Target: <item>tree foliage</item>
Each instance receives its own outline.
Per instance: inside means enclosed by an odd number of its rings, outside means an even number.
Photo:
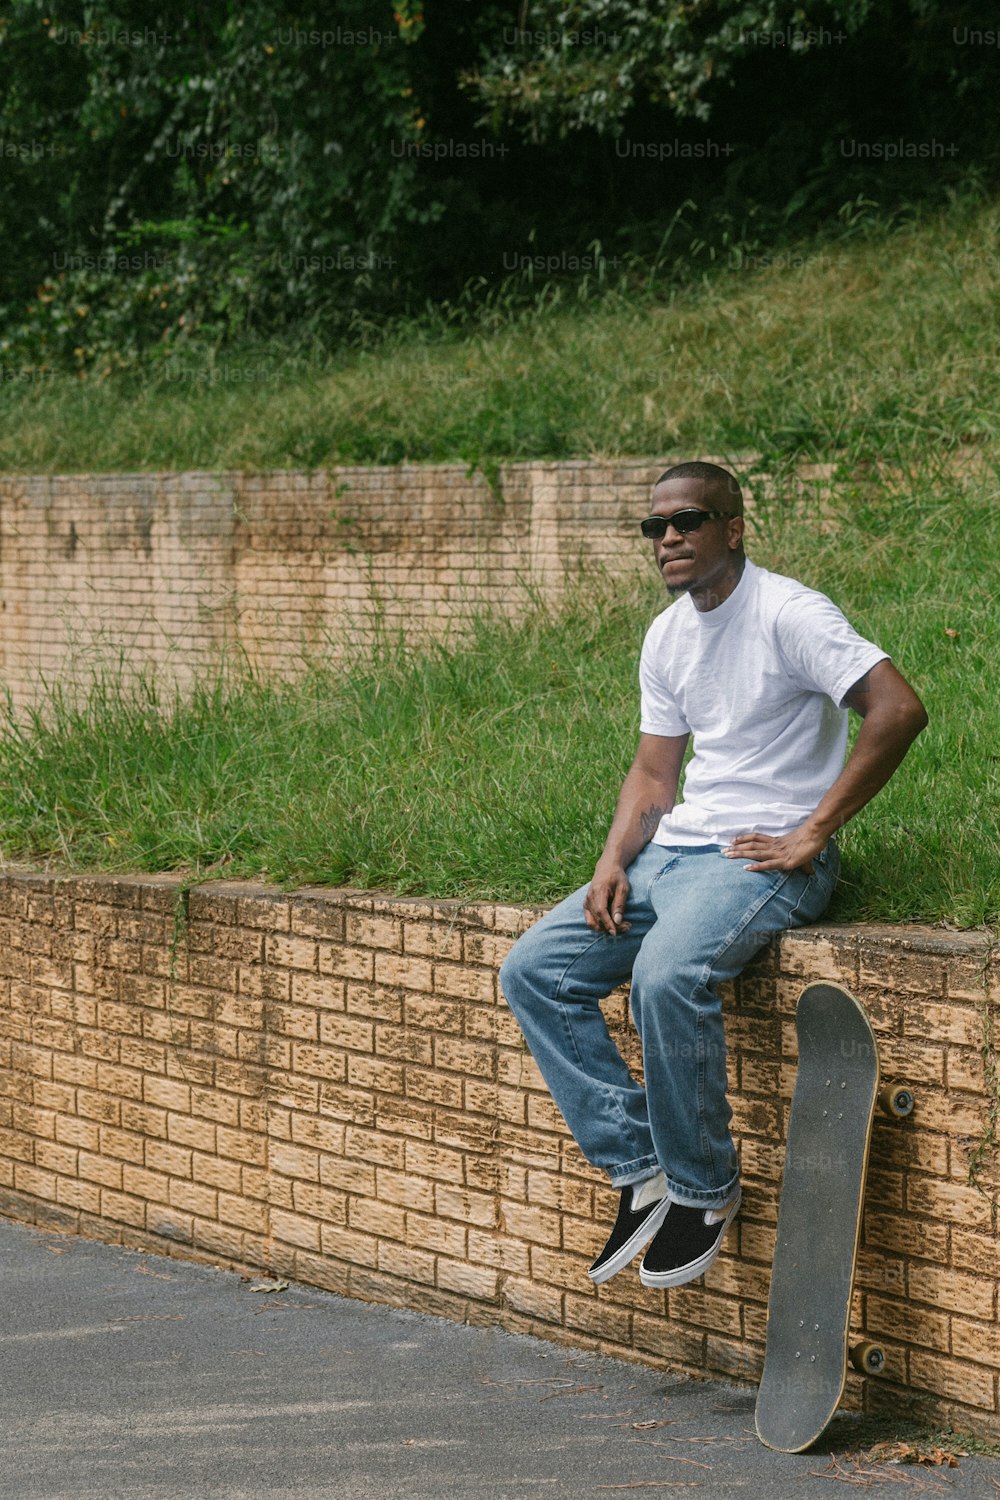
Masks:
[[[318,3],[211,0],[189,10],[174,2],[9,0],[0,28],[0,226],[6,251],[0,271],[0,359],[105,372],[143,360],[172,358],[190,344],[218,346],[251,336],[353,337],[384,316],[501,283],[511,266],[579,257],[595,239],[617,260],[649,254],[691,201],[684,254],[747,234],[807,230],[859,195],[884,205],[994,181],[998,108],[989,46],[960,40],[983,26],[960,0],[835,0],[801,5],[747,0],[464,0],[339,0],[334,16]],[[947,158],[847,156],[843,142],[905,140],[917,146],[939,136]]]

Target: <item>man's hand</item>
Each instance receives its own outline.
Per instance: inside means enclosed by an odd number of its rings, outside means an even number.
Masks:
[[[802,870],[808,877],[813,874],[813,858],[823,850],[826,839],[811,832],[804,826],[777,837],[756,833],[739,834],[724,851],[726,857],[734,859],[749,859],[753,861],[743,868],[753,872]]]
[[[623,866],[601,860],[598,864],[584,902],[585,921],[591,929],[598,932],[604,931],[612,935],[627,932],[631,924],[623,919],[630,888]]]

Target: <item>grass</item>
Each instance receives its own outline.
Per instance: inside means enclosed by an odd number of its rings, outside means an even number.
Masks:
[[[547,903],[590,877],[638,731],[636,663],[643,630],[665,599],[655,577],[647,588],[615,589],[600,580],[576,580],[560,612],[535,603],[515,620],[480,619],[463,645],[410,647],[387,637],[347,665],[320,658],[304,664],[294,680],[264,681],[241,669],[223,671],[182,700],[151,681],[105,676],[78,705],[56,692],[26,721],[8,713],[0,735],[0,846],[7,859],[49,860],[67,869],[166,870],[382,888],[402,892]],[[862,632],[883,644],[925,699],[932,723],[888,787],[842,834],[846,871],[832,915],[845,920],[926,921],[965,926],[996,922],[1000,911],[1000,759],[996,752],[996,560],[1000,553],[1000,474],[961,474],[939,463],[930,443],[911,467],[860,483],[841,476],[827,517],[777,481],[759,502],[748,547],[755,559],[831,593]]]
[[[474,317],[456,321],[448,308],[376,334],[366,346],[329,351],[253,348],[103,381],[65,376],[18,380],[7,370],[0,419],[0,469],[34,472],[306,467],[346,462],[467,461],[661,453],[676,451],[896,455],[922,444],[990,443],[1000,437],[1000,307],[995,292],[1000,253],[1000,205],[991,204],[889,227],[858,224],[851,233],[767,257],[736,254],[683,286],[638,281],[635,268],[620,287],[591,297],[588,284],[541,288],[530,306],[519,305],[511,286],[500,290]]]

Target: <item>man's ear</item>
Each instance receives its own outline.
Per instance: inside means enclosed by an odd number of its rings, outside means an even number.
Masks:
[[[742,542],[745,530],[745,520],[743,516],[734,516],[727,523],[727,539],[730,550],[735,550]]]

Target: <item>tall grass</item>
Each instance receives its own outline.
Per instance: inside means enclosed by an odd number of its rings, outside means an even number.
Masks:
[[[684,286],[626,276],[617,288],[580,302],[566,286],[542,288],[527,308],[510,287],[470,318],[455,321],[446,308],[382,333],[363,348],[250,348],[105,383],[61,377],[6,382],[0,417],[0,468],[31,472],[320,466],[341,462],[382,463],[407,460],[484,460],[748,450],[828,456],[852,450],[885,457],[920,443],[994,442],[1000,434],[1000,303],[995,295],[1000,253],[1000,206],[993,205],[766,255],[740,252]]]
[[[55,692],[26,722],[8,711],[0,740],[0,846],[7,858],[51,859],[61,868],[164,870],[374,887],[439,895],[548,902],[590,878],[634,744],[638,726],[636,664],[643,630],[665,601],[658,580],[628,588],[599,579],[578,579],[560,611],[536,603],[514,620],[480,617],[463,645],[411,647],[383,635],[367,656],[305,663],[293,681],[263,681],[247,671],[221,672],[185,698],[163,692],[154,681],[104,677],[80,705]],[[883,644],[926,701],[932,722],[886,790],[844,830],[845,875],[833,914],[846,919],[945,921],[960,926],[996,921],[1000,912],[1000,776],[996,730],[996,585],[1000,538],[1000,475],[959,476],[936,462],[931,444],[918,462],[887,479],[839,480],[831,510],[821,514],[779,479],[759,499],[748,546],[756,560],[831,593],[862,632]]]

